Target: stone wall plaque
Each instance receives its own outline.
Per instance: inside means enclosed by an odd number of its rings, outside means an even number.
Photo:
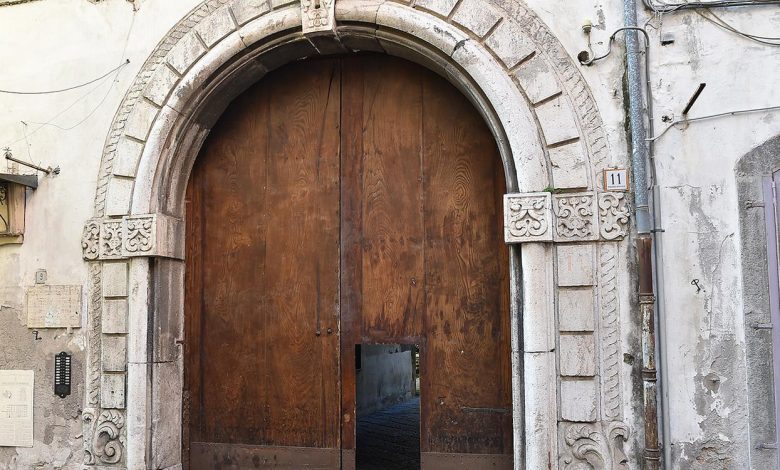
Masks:
[[[27,328],[63,328],[72,327],[77,328],[81,326],[82,293],[82,287],[78,285],[36,285],[28,289],[26,302],[27,318]]]
[[[33,447],[33,400],[34,370],[0,370],[0,446],[21,447]]]

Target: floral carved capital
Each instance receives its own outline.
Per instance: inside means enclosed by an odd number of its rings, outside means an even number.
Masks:
[[[142,214],[116,218],[94,219],[88,221],[85,226],[81,242],[83,253],[83,258],[88,261],[125,259],[130,257],[149,256],[175,258],[181,258],[180,232],[182,227],[179,219],[161,214]]]
[[[598,234],[595,203],[596,199],[594,193],[578,193],[569,195],[555,195],[553,199],[553,204],[556,221],[555,225],[556,229],[556,237],[561,240],[590,240],[596,238]]]
[[[592,241],[609,241],[622,239],[628,232],[630,211],[625,193],[591,191],[587,192],[552,194],[547,192],[537,193],[513,193],[504,195],[504,226],[506,243],[543,242],[553,241],[558,243]]]
[[[552,228],[551,193],[525,193],[523,194],[511,194],[505,195],[504,203],[505,213],[505,238],[508,243],[514,243],[530,241],[552,241]]]

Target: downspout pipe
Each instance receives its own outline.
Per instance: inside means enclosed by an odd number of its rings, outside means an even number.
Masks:
[[[628,116],[631,135],[631,158],[637,240],[637,267],[639,275],[639,295],[642,330],[642,355],[643,405],[645,426],[644,439],[644,469],[657,470],[663,468],[659,443],[659,423],[665,416],[659,415],[657,405],[660,387],[665,383],[657,381],[656,358],[656,345],[664,342],[656,342],[656,333],[660,339],[663,332],[660,315],[654,292],[653,280],[658,284],[657,268],[659,246],[653,247],[655,227],[651,217],[648,177],[647,173],[648,165],[652,171],[652,190],[656,187],[655,163],[653,157],[653,143],[647,139],[647,131],[653,134],[653,116],[648,54],[649,36],[637,23],[637,0],[623,0],[626,47],[626,63],[629,112]],[[644,56],[645,81],[642,76],[640,56]],[[644,36],[644,47],[640,49],[639,38],[640,31]],[[645,102],[647,114],[647,127],[645,123]],[[654,255],[657,263],[652,263]],[[658,202],[654,196],[653,203]],[[664,432],[665,439],[669,436]]]
[[[627,29],[625,33],[628,95],[629,101],[629,122],[631,134],[631,157],[636,225],[639,237],[648,236],[651,232],[651,221],[649,209],[647,175],[648,149],[646,139],[646,130],[644,122],[644,110],[643,85],[640,60],[643,51],[639,47],[639,33],[634,29]],[[624,0],[624,22],[626,28],[637,28],[636,0]]]

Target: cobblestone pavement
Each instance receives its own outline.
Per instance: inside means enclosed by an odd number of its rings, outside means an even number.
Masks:
[[[360,418],[357,423],[357,445],[356,456],[357,470],[420,470],[420,401],[418,396],[410,400]]]

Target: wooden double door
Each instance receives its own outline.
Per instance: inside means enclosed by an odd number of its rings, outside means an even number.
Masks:
[[[512,468],[508,252],[502,240],[501,198],[505,190],[503,170],[494,139],[470,103],[445,80],[415,64],[379,54],[296,62],[272,73],[232,103],[207,138],[192,172],[187,192],[184,407],[183,412],[183,458],[190,469],[236,468],[347,469],[355,466],[355,346],[359,344],[417,344],[420,351],[422,468]]]

